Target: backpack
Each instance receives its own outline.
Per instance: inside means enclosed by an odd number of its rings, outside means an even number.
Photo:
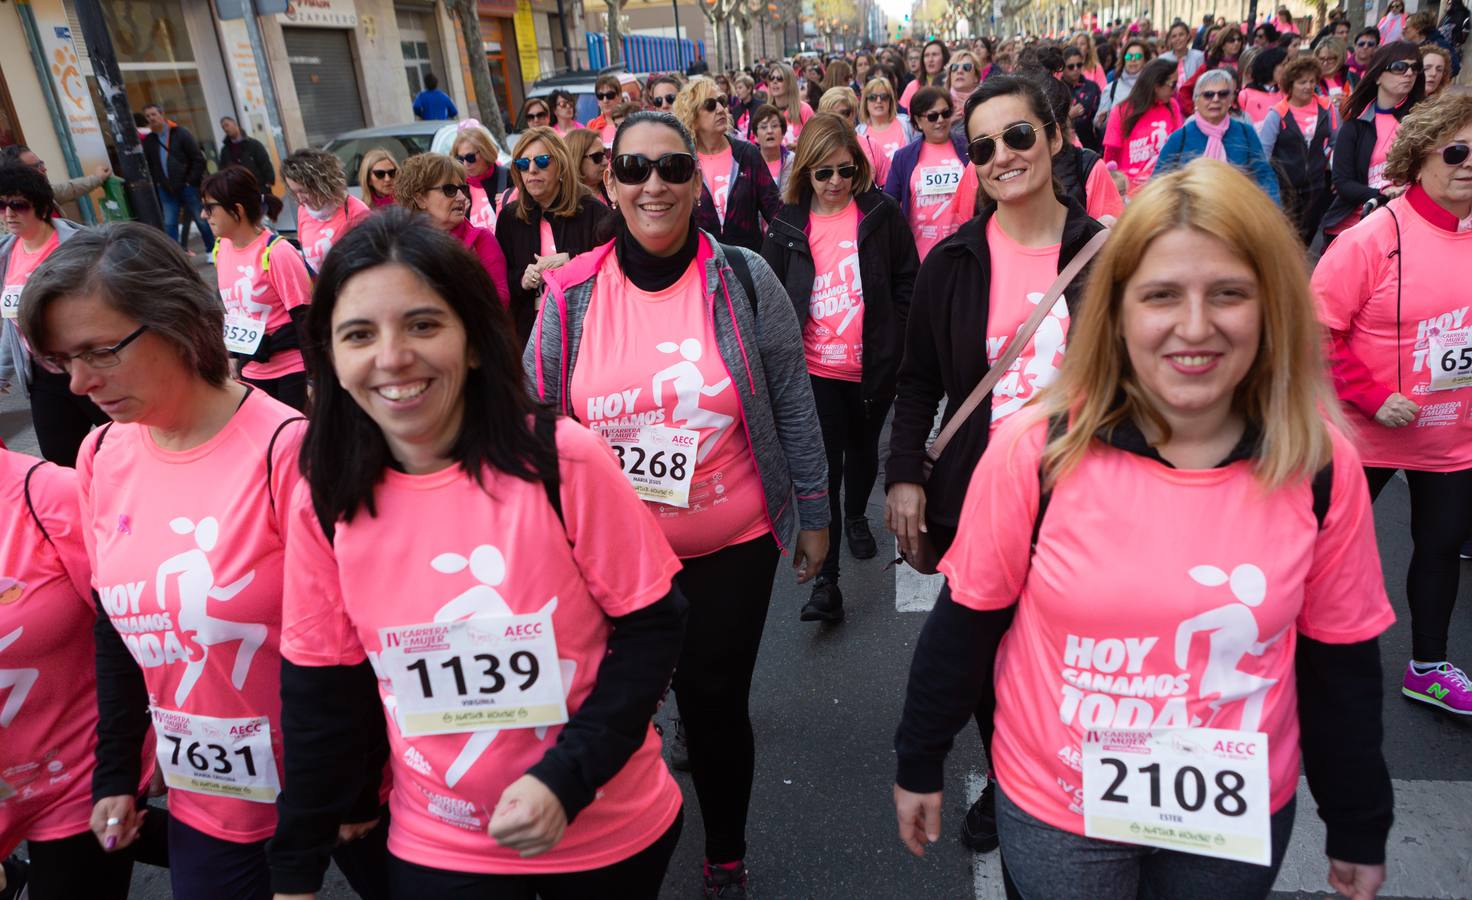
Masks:
[[[745,292],[754,318],[758,315],[758,300],[753,278],[749,265],[740,248],[731,245],[721,244],[721,248],[725,254],[727,263],[734,273]]]

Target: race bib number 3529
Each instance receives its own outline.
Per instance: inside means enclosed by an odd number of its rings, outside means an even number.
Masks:
[[[1270,865],[1271,855],[1267,735],[1255,732],[1200,728],[1149,731],[1109,730],[1088,732],[1082,747],[1085,836],[1263,865]]]

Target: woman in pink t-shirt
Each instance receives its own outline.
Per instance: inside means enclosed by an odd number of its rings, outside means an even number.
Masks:
[[[694,137],[702,177],[700,199],[695,213],[697,226],[724,244],[759,250],[766,228],[781,206],[776,183],[757,146],[734,136],[728,109],[729,99],[709,77],[695,77],[682,89],[674,106],[674,114]]]
[[[552,101],[554,118],[552,125],[553,129],[560,135],[565,135],[572,130],[584,126],[576,120],[576,101],[570,92],[558,89],[551,92],[549,96]]]
[[[431,224],[454,237],[477,257],[489,275],[503,305],[509,304],[510,296],[507,261],[493,231],[472,225],[467,217],[471,207],[471,189],[466,179],[465,170],[459,162],[440,154],[426,153],[412,156],[403,163],[396,185],[396,195],[401,206],[424,214]]]
[[[1062,374],[1036,408],[1005,423],[972,476],[954,545],[939,566],[948,583],[917,643],[897,749],[896,803],[901,840],[916,854],[939,836],[945,751],[988,684],[996,687],[997,820],[1008,870],[1023,897],[1135,898],[1137,889],[1159,896],[1267,897],[1289,845],[1302,762],[1327,830],[1329,885],[1348,896],[1373,897],[1384,877],[1393,792],[1383,756],[1378,637],[1392,622],[1359,455],[1325,415],[1332,403],[1299,244],[1276,207],[1244,174],[1204,158],[1149,185],[1127,209],[1096,266]]]
[[[319,271],[332,245],[369,214],[370,210],[360,199],[348,193],[346,179],[341,163],[335,155],[324,150],[304,149],[295,152],[282,161],[281,171],[287,188],[298,202],[297,214],[298,240],[309,269]]]
[[[466,218],[471,225],[494,234],[497,216],[504,195],[509,188],[511,180],[508,169],[498,163],[499,154],[492,136],[478,121],[471,119],[460,123],[450,155],[465,167],[466,181],[471,189],[471,206]]]
[[[814,113],[809,103],[802,99],[796,77],[791,68],[784,64],[776,64],[771,67],[769,85],[770,103],[782,111],[787,128],[782,143],[788,147],[795,147],[802,128]]]
[[[359,186],[366,204],[373,209],[394,205],[393,182],[397,174],[398,163],[388,150],[381,148],[374,148],[365,153],[359,168],[358,177]]]
[[[527,395],[509,318],[486,276],[446,236],[390,211],[351,234],[323,274],[309,326],[317,406],[300,454],[305,477],[290,500],[282,652],[282,712],[290,753],[271,859],[277,896],[319,891],[328,853],[358,790],[352,764],[377,740],[390,743],[389,893],[396,898],[447,896],[655,897],[680,831],[683,807],[651,721],[679,654],[686,602],[672,581],[680,563],[603,443],[579,424],[536,407]]]
[[[742,248],[726,248],[694,226],[692,216],[701,185],[693,139],[676,118],[655,111],[631,115],[616,140],[608,184],[619,211],[615,238],[554,273],[523,362],[539,399],[588,424],[617,450],[626,476],[645,500],[684,566],[675,580],[692,605],[686,637],[673,681],[705,829],[705,883],[708,894],[745,884],[745,831],[754,767],[754,741],[748,710],[749,692],[781,549],[789,549],[800,584],[815,576],[828,544],[827,474],[799,330],[789,297],[758,255]]]
[[[276,217],[282,208],[279,198],[261,192],[253,173],[241,166],[228,166],[206,177],[201,188],[202,208],[217,239],[211,254],[220,295],[226,310],[225,341],[239,377],[283,403],[302,411],[307,406],[306,375],[300,349],[299,329],[311,301],[311,279],[301,255],[290,243],[262,226],[262,216]]]
[[[964,135],[961,129],[950,126],[957,113],[945,88],[922,88],[912,97],[910,119],[922,138],[896,150],[883,191],[898,202],[910,228],[922,263],[931,250],[951,236],[974,215],[976,192],[976,173],[966,164]]]
[[[287,502],[300,477],[295,459],[303,422],[297,411],[229,377],[222,304],[175,243],[143,223],[121,223],[89,231],[62,248],[29,288],[20,323],[43,366],[68,374],[72,391],[90,396],[114,421],[88,436],[77,464],[80,518],[101,618],[95,631],[99,715],[91,826],[105,851],[120,851],[135,841],[142,819],[134,801],[142,773],[138,762],[151,720],[163,782],[168,786],[170,871],[173,896],[182,900],[257,897],[270,892],[265,843],[275,829],[282,757],[280,628]],[[336,857],[361,895],[383,898],[384,864],[378,781],[382,757],[362,756],[347,767],[363,789]]]
[[[1117,105],[1110,111],[1103,141],[1104,159],[1124,173],[1127,183],[1127,195],[1132,196],[1148,181],[1168,136],[1180,128],[1184,118],[1174,97],[1177,83],[1176,65],[1172,60],[1156,59],[1145,65],[1127,99]]]
[[[1448,661],[1448,633],[1459,584],[1458,549],[1472,530],[1472,382],[1463,376],[1472,366],[1466,346],[1472,325],[1463,277],[1472,244],[1472,98],[1462,95],[1429,99],[1408,114],[1388,156],[1386,179],[1410,188],[1338,238],[1319,260],[1313,279],[1323,321],[1332,339],[1332,364],[1336,387],[1364,459],[1372,497],[1378,496],[1397,470],[1404,471],[1410,494],[1413,544],[1406,591],[1412,619],[1412,655],[1403,678],[1402,694],[1455,714],[1472,717],[1472,684],[1463,670]]]
[[[785,204],[767,235],[762,254],[786,289],[802,327],[804,353],[820,420],[828,468],[828,495],[831,518],[828,552],[800,618],[804,621],[839,622],[844,618],[843,599],[838,583],[841,538],[845,536],[855,559],[871,559],[878,550],[865,513],[878,471],[878,442],[892,402],[903,337],[899,310],[908,309],[918,263],[911,235],[896,203],[872,185],[871,165],[851,127],[836,115],[819,113],[809,124],[798,144]]]
[[[874,77],[864,87],[859,108],[860,123],[856,131],[875,171],[874,185],[882,189],[886,181],[891,162],[896,151],[913,141],[916,134],[907,117],[899,114],[893,87],[886,77]]]

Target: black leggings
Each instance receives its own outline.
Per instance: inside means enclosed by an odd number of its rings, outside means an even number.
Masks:
[[[89,830],[66,838],[28,842],[27,848],[30,861],[28,876],[28,896],[33,900],[72,900],[76,898],[95,898],[99,900],[124,900],[128,897],[134,863],[142,863],[167,868],[169,864],[167,835],[169,819],[167,809],[150,806],[138,839],[126,848],[110,853],[103,851],[97,837]]]
[[[107,423],[110,419],[89,398],[71,393],[69,375],[50,372],[38,365],[32,365],[32,379],[30,389],[30,399],[33,425],[41,454],[47,460],[61,466],[75,467],[79,448],[92,427]]]
[[[891,402],[864,402],[860,383],[815,376],[811,376],[814,397],[820,421],[829,474],[830,544],[819,575],[831,579],[838,579],[841,542],[845,518],[855,518],[866,515],[869,497],[878,475],[878,443]],[[840,486],[845,488],[841,515]]]
[[[745,858],[745,829],[755,765],[754,737],[748,707],[752,679],[770,601],[780,548],[769,533],[757,539],[725,548],[710,555],[685,559],[675,580],[690,606],[683,648],[672,683],[686,734],[691,771],[705,829],[705,856],[711,863],[727,863]]]
[[[254,379],[242,377],[240,380],[261,390],[271,397],[300,411],[305,411],[307,400],[307,380],[305,372],[297,372],[271,379]]]
[[[1448,659],[1447,644],[1450,622],[1458,591],[1460,568],[1459,549],[1472,531],[1472,469],[1442,473],[1405,470],[1410,493],[1412,553],[1406,580],[1406,594],[1411,613],[1412,659],[1423,662],[1439,662]],[[1365,472],[1373,502],[1395,473],[1396,469],[1367,467]]]

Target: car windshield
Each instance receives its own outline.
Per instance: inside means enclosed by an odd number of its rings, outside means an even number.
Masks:
[[[398,161],[419,153],[429,152],[434,133],[391,135],[345,139],[339,139],[329,142],[325,149],[334,154],[341,161],[350,187],[359,187],[359,173],[364,155],[372,149],[379,148],[386,150]]]

